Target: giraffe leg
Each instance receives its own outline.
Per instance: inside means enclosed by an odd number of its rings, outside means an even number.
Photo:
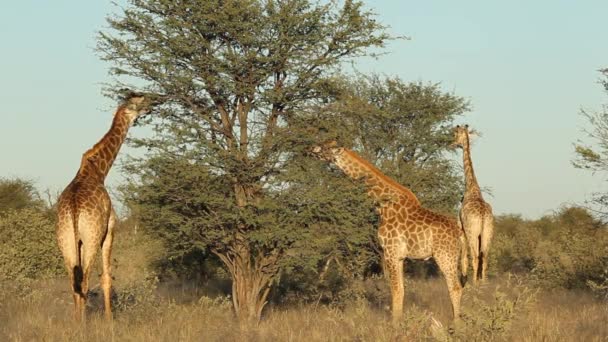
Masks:
[[[472,278],[472,282],[474,286],[477,285],[478,278],[479,258],[479,244],[478,237],[475,236],[473,237],[468,238],[469,244],[469,251],[470,251],[472,267],[473,271]]]
[[[82,317],[81,316],[80,303],[80,299],[81,295],[76,293],[73,293],[74,305],[74,317],[76,321],[80,322]]]
[[[80,302],[81,317],[86,318],[86,305],[88,297],[89,284],[90,274],[95,258],[97,254],[97,247],[100,243],[89,243],[82,246],[82,270],[83,274],[82,279],[82,294]]]
[[[103,289],[104,295],[105,316],[107,320],[112,321],[111,298],[111,284],[112,280],[111,275],[111,252],[113,240],[114,227],[116,222],[116,218],[114,210],[112,208],[108,225],[108,230],[105,238],[102,244],[102,269],[101,284]]]
[[[461,286],[458,273],[459,255],[459,251],[455,250],[454,252],[446,255],[441,255],[435,258],[435,260],[443,274],[446,280],[448,291],[452,305],[453,313],[453,318],[456,322],[460,317],[460,304],[463,290]]]
[[[83,273],[82,288],[82,292],[80,296],[79,297],[79,311],[80,320],[84,322],[86,321],[86,305],[88,297],[88,292],[89,286],[88,282],[89,278],[89,273],[90,269],[88,270],[84,270]]]
[[[74,317],[76,321],[81,321],[80,308],[81,286],[82,274],[80,266],[80,260],[79,247],[76,241],[75,242],[74,230],[72,223],[71,214],[67,214],[59,217],[57,229],[57,239],[59,247],[63,256],[74,301]]]
[[[392,306],[391,306],[393,322],[398,322],[401,318],[403,314],[404,298],[404,290],[403,267],[403,259],[385,256],[385,268],[388,272],[392,298]]]
[[[490,245],[493,234],[493,218],[490,214],[490,216],[485,218],[484,226],[482,231],[481,238],[480,249],[480,253],[483,257],[482,262],[481,276],[481,280],[483,283],[487,282],[487,270],[488,266],[489,254]]]

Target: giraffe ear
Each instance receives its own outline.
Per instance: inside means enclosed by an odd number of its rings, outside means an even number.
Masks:
[[[469,136],[473,138],[478,138],[482,136],[482,134],[478,131],[474,129],[470,129],[472,130],[469,130]]]

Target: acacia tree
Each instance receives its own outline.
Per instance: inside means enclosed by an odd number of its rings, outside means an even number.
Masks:
[[[575,167],[603,173],[608,171],[608,104],[604,104],[600,110],[591,112],[583,110],[580,112],[587,120],[591,127],[586,133],[592,140],[596,144],[595,148],[579,143],[575,145],[576,158],[573,162]],[[591,201],[599,207],[600,214],[604,219],[608,217],[608,194],[604,193],[596,193]],[[608,69],[599,70],[604,77],[601,83],[607,95],[608,93]]]
[[[357,191],[328,191],[329,188],[349,189],[348,185],[330,188],[331,183],[342,180],[322,176],[317,162],[298,157],[293,151],[311,138],[288,123],[309,106],[332,101],[338,91],[332,77],[345,60],[365,54],[369,47],[382,47],[389,37],[370,11],[365,11],[360,1],[346,0],[340,6],[335,2],[322,4],[306,0],[203,0],[131,0],[120,16],[107,19],[112,30],[100,34],[98,48],[104,59],[113,63],[112,73],[118,77],[114,88],[129,86],[150,93],[164,101],[146,121],[156,130],[153,137],[136,140],[133,144],[148,148],[151,158],[134,162],[128,170],[140,178],[131,187],[132,200],[140,204],[148,225],[172,241],[177,249],[199,248],[215,254],[226,266],[232,278],[233,305],[239,319],[258,319],[273,281],[283,261],[297,243],[312,243],[305,232],[334,227],[357,230],[369,222],[370,212],[363,196],[356,201]],[[139,85],[127,84],[128,79]]]

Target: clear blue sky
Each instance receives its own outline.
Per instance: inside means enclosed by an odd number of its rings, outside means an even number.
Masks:
[[[608,67],[605,16],[608,11],[608,1],[468,1],[464,2],[383,0],[367,2],[394,34],[410,36],[412,40],[393,42],[388,48],[390,54],[377,60],[367,59],[357,64],[360,70],[400,76],[403,80],[440,82],[445,90],[470,99],[474,109],[462,119],[485,134],[473,146],[473,156],[479,183],[492,190],[493,196],[488,198],[497,213],[520,213],[531,219],[546,214],[566,203],[582,203],[591,193],[604,187],[604,177],[574,169],[569,162],[573,156],[573,143],[584,136],[580,131],[586,124],[578,114],[580,108],[597,109],[608,100],[598,84],[598,69]],[[4,1],[0,5],[0,41],[2,52],[0,60],[0,177],[20,176],[35,180],[40,188],[58,192],[71,180],[77,169],[82,152],[95,143],[108,129],[115,104],[101,95],[102,82],[108,82],[107,66],[95,54],[96,33],[106,27],[105,17],[117,9],[108,1],[22,1]],[[110,186],[119,185],[122,176],[116,167],[107,179]],[[146,129],[136,127],[130,132],[134,135],[143,134]]]

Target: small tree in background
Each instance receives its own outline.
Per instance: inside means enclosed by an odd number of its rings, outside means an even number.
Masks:
[[[99,40],[99,49],[105,59],[114,63],[113,74],[146,82],[143,90],[157,95],[166,102],[148,122],[156,131],[154,137],[135,141],[135,145],[149,148],[151,159],[135,161],[129,171],[141,178],[132,187],[133,200],[143,207],[142,213],[148,227],[155,228],[171,242],[175,251],[197,248],[208,250],[222,260],[232,277],[233,303],[239,319],[258,319],[266,300],[271,283],[278,273],[281,263],[300,244],[332,243],[309,236],[311,231],[347,231],[349,238],[367,237],[371,212],[362,191],[352,191],[356,186],[338,177],[322,176],[318,162],[300,159],[294,151],[310,142],[310,136],[289,124],[308,106],[331,102],[338,90],[332,78],[342,61],[365,54],[369,47],[382,47],[389,37],[371,13],[364,10],[361,1],[346,0],[340,7],[334,2],[320,4],[305,0],[267,1],[191,1],[131,0],[121,17],[108,19],[114,33],[102,33]],[[340,181],[345,186],[333,186]]]
[[[574,166],[578,168],[590,170],[594,172],[604,172],[608,171],[608,104],[604,104],[601,110],[593,112],[582,110],[581,113],[586,119],[592,128],[586,132],[596,145],[596,147],[591,147],[580,143],[575,145],[576,158],[573,162]],[[608,194],[604,193],[596,193],[591,201],[599,208],[599,213],[604,219],[608,218]],[[604,77],[600,82],[603,87],[607,95],[608,93],[608,69],[599,70]]]
[[[30,181],[18,178],[10,179],[4,178],[0,178],[0,213],[10,210],[18,210],[26,208],[42,208],[44,204],[32,181]]]
[[[54,216],[51,211],[40,198],[39,194],[32,181],[15,178],[13,179],[0,179],[0,247],[0,281],[9,281],[14,285],[21,286],[23,280],[29,280],[57,274],[63,271],[63,263],[54,236],[55,227]]]

